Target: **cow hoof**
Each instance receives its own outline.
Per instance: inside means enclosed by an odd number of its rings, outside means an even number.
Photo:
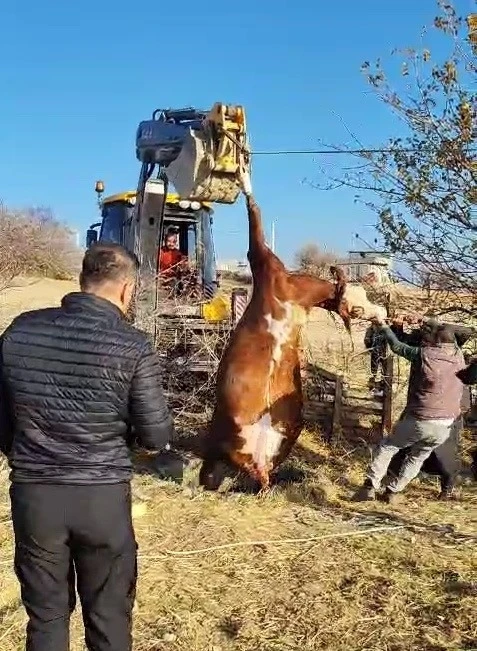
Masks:
[[[437,499],[440,501],[457,501],[458,497],[457,496],[453,490],[443,489],[439,494]]]
[[[201,468],[199,475],[199,485],[201,486],[206,490],[213,491],[217,491],[222,481],[222,477],[218,477],[217,469],[215,464],[211,464],[207,462],[204,462]]]
[[[258,494],[261,497],[265,497],[269,495],[272,491],[272,487],[269,485],[265,485],[260,487]]]

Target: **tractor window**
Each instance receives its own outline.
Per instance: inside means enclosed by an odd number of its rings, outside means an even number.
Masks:
[[[196,230],[195,225],[189,225],[187,233],[187,256],[188,254],[190,264],[194,264],[196,261],[196,249],[197,243]]]
[[[185,222],[177,222],[175,223],[171,222],[165,224],[165,229],[164,227],[165,234],[163,239],[165,240],[168,234],[172,234],[176,235],[179,250],[193,262],[195,261],[196,255],[197,238],[196,229],[196,223],[192,224]]]
[[[123,225],[127,216],[127,206],[122,202],[117,202],[110,204],[103,205],[102,215],[103,219],[100,234],[99,241],[107,241],[122,244],[123,242]]]

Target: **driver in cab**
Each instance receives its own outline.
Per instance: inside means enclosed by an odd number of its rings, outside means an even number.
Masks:
[[[179,250],[178,234],[173,232],[167,232],[164,243],[159,252],[159,272],[162,279],[167,282],[168,281],[179,278],[183,272],[187,270],[187,257]]]

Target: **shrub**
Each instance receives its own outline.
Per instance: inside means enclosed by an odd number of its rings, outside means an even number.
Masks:
[[[15,278],[22,275],[35,275],[64,280],[72,278],[78,271],[81,257],[81,253],[74,241],[73,232],[65,225],[56,220],[48,209],[34,208],[22,211],[10,209],[4,206],[0,206],[0,290],[8,287]]]
[[[320,277],[325,276],[330,266],[336,262],[337,257],[334,253],[325,251],[314,243],[310,243],[303,246],[296,254],[296,265],[301,272],[308,273]]]

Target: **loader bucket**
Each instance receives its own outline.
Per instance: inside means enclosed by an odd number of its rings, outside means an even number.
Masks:
[[[230,139],[226,143],[227,151],[221,155],[220,162],[216,157],[216,147],[210,132],[206,130],[197,131],[189,130],[184,138],[181,150],[176,159],[170,163],[167,170],[168,176],[180,196],[191,198],[200,201],[227,204],[233,204],[237,199],[241,190],[239,175],[239,164],[235,162],[240,154],[236,150],[236,146]]]

